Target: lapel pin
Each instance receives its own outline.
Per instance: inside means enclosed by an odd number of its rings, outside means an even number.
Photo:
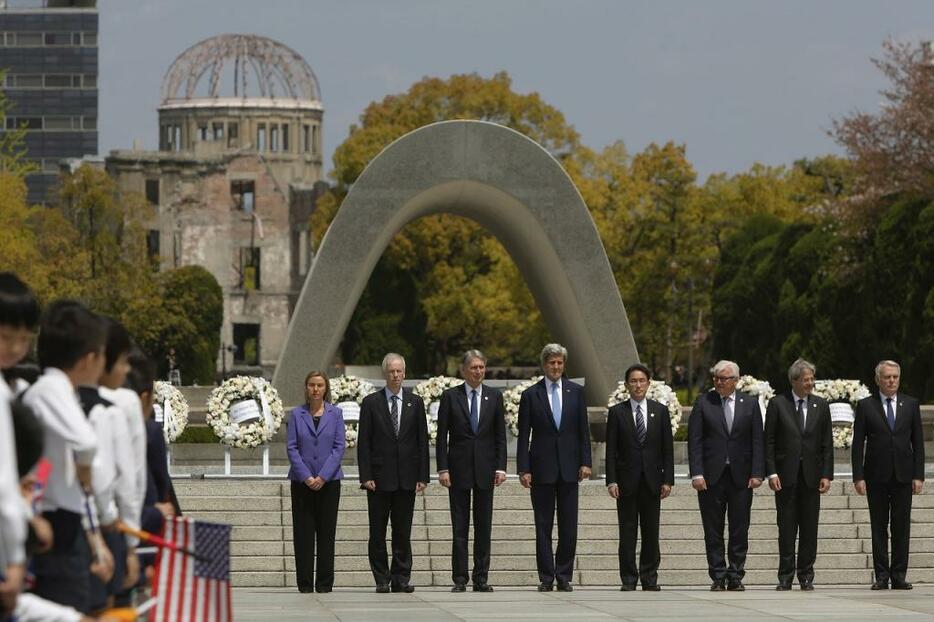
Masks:
[[[488,400],[489,398],[488,396],[484,396],[484,400]]]
[[[650,418],[654,418],[655,414],[654,413],[650,413]]]
[[[405,404],[409,407],[413,406],[412,405],[412,404],[413,403],[409,402]]]

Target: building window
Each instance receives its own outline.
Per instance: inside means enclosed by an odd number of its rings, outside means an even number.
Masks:
[[[257,125],[257,150],[261,152],[266,151],[266,126],[263,122]]]
[[[279,143],[278,139],[279,135],[279,130],[278,125],[273,124],[270,128],[270,151],[274,152],[279,151]]]
[[[255,184],[253,180],[235,180],[231,182],[231,194],[234,208],[248,213],[252,213],[254,206]]]
[[[236,349],[233,355],[233,360],[235,365],[240,365],[255,366],[259,365],[259,341],[260,325],[257,323],[233,323],[233,343]]]
[[[158,206],[160,202],[160,183],[158,179],[147,179],[145,182],[145,195],[147,200],[151,205]]]
[[[238,140],[238,123],[233,122],[228,124],[228,137],[227,144],[228,148],[232,148],[237,146]]]
[[[209,137],[207,125],[198,125],[198,139],[203,142],[209,140]]]
[[[307,154],[310,150],[310,126],[306,124],[302,124],[301,145],[301,151]]]
[[[311,153],[317,153],[318,149],[319,129],[317,125],[312,125],[312,138]]]
[[[83,33],[82,42],[84,46],[89,47],[96,47],[98,44],[98,37],[97,33],[87,32]]]
[[[223,122],[212,122],[212,128],[213,140],[218,141],[222,141],[224,136],[224,126]]]
[[[39,46],[43,45],[43,36],[41,32],[20,32],[18,33],[10,33],[15,35],[13,45],[18,46]]]
[[[285,124],[281,126],[282,138],[282,152],[289,152],[289,125]]]
[[[240,278],[239,289],[247,291],[258,291],[261,286],[260,249],[255,247],[240,247],[239,264],[240,268],[239,273]]]
[[[160,256],[160,231],[157,229],[152,229],[148,231],[146,240],[147,254],[149,258],[158,260]]]
[[[70,46],[75,44],[73,35],[69,32],[46,32],[44,36],[44,42],[46,46]],[[78,43],[80,44],[80,33],[79,35]]]

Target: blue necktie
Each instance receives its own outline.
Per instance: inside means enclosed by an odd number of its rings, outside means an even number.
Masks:
[[[886,400],[887,404],[886,407],[888,423],[890,428],[890,430],[894,432],[895,422],[895,415],[892,404],[892,398],[887,398]]]
[[[470,421],[472,429],[475,435],[477,434],[479,425],[478,402],[476,389],[471,390],[470,417]]]
[[[552,383],[551,404],[552,412],[556,427],[560,429],[561,417],[561,403],[559,397],[557,383]]]

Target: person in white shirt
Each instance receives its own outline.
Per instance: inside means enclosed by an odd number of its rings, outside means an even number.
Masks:
[[[25,552],[24,545],[27,533],[27,525],[22,515],[12,416],[10,405],[14,395],[4,379],[0,376],[0,572],[3,576],[0,580],[0,617],[15,608],[17,598],[21,590],[25,571]],[[16,365],[26,354],[32,342],[33,334],[39,315],[38,303],[32,291],[12,273],[0,273],[0,369],[8,369]]]
[[[44,457],[52,465],[49,480],[38,510],[51,523],[54,535],[54,548],[33,558],[33,569],[36,580],[33,592],[44,598],[88,613],[88,593],[91,556],[84,521],[87,510],[86,495],[91,491],[91,467],[97,447],[97,438],[77,398],[75,387],[97,383],[104,366],[105,329],[100,319],[79,303],[62,301],[51,304],[42,317],[37,344],[37,356],[44,373],[24,395],[23,400],[39,418],[44,430]],[[99,538],[94,537],[93,545],[97,553],[94,570],[104,576],[112,574],[112,561]]]

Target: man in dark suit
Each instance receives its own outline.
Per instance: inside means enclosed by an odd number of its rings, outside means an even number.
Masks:
[[[468,579],[467,557],[471,502],[473,497],[474,537],[473,591],[493,592],[487,580],[489,571],[494,489],[506,480],[506,451],[505,410],[502,394],[497,390],[482,384],[486,369],[486,358],[479,350],[469,350],[464,354],[461,370],[465,381],[463,385],[446,390],[440,397],[436,454],[439,482],[448,489],[453,533],[452,566],[453,592],[465,592]]]
[[[621,591],[632,591],[640,579],[644,591],[658,591],[657,574],[660,561],[659,524],[661,501],[670,494],[674,481],[673,442],[669,413],[666,405],[646,398],[652,376],[647,366],[636,364],[626,369],[625,382],[631,398],[613,406],[608,411],[606,442],[606,479],[609,495],[617,501],[617,511],[620,534],[619,553],[619,567],[622,584]],[[638,569],[635,554],[638,527],[641,527],[642,544]]]
[[[540,582],[538,591],[551,591],[556,579],[559,591],[572,591],[571,580],[573,572],[577,536],[578,514],[578,482],[591,476],[591,454],[589,425],[583,387],[563,377],[568,351],[559,344],[547,344],[541,354],[541,364],[546,377],[522,393],[520,400],[518,418],[517,465],[521,484],[531,490],[536,536],[536,561]],[[558,525],[558,550],[553,553],[552,534],[556,510]]]
[[[711,370],[715,389],[698,397],[689,418],[688,445],[690,473],[693,487],[698,491],[698,500],[704,529],[705,545],[712,591],[743,591],[744,564],[748,548],[748,532],[753,490],[761,485],[765,470],[762,416],[756,399],[735,389],[740,373],[738,364],[731,361],[719,361]],[[729,567],[726,560],[723,532],[727,513],[729,517]]]
[[[829,492],[834,471],[832,424],[829,406],[825,399],[812,395],[816,370],[813,364],[798,358],[787,371],[792,391],[773,397],[767,408],[765,426],[765,458],[770,488],[774,491],[779,535],[779,562],[777,591],[790,590],[796,571],[801,590],[812,591],[814,574],[813,564],[816,557],[820,503],[820,495]],[[798,538],[797,565],[795,557],[795,545],[796,533]]]
[[[361,406],[358,434],[358,465],[361,487],[367,490],[369,526],[368,557],[378,592],[413,592],[415,587],[410,584],[412,557],[410,541],[415,495],[426,487],[429,479],[429,462],[428,435],[425,407],[421,398],[401,386],[405,376],[405,361],[400,354],[390,353],[383,358],[382,368],[386,383],[384,389],[365,397]],[[390,516],[392,523],[392,566],[387,564],[386,531]]]
[[[900,365],[894,361],[884,360],[877,365],[874,375],[880,392],[859,401],[856,406],[853,435],[852,460],[854,487],[859,495],[867,494],[871,526],[874,575],[873,590],[887,589],[890,581],[892,589],[910,590],[913,585],[906,580],[909,552],[910,528],[910,514],[913,494],[920,494],[923,488],[925,459],[919,400],[898,392],[900,380]],[[888,534],[891,517],[891,560],[889,559]]]

